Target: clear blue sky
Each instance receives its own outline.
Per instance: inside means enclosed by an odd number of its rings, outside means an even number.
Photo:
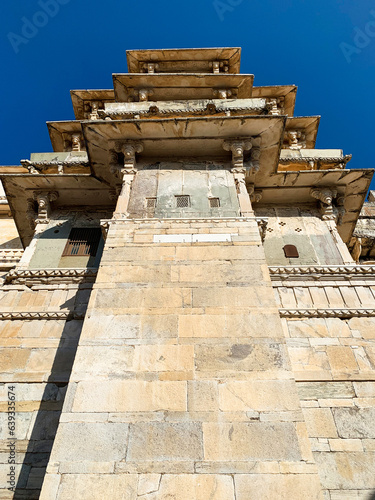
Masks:
[[[208,0],[127,2],[123,0],[49,0],[49,14],[41,15],[43,0],[2,0],[2,16],[0,46],[2,77],[0,81],[2,101],[1,137],[2,141],[0,165],[17,165],[20,159],[29,158],[31,152],[52,151],[45,121],[70,119],[74,117],[69,94],[70,89],[112,88],[112,72],[126,72],[125,49],[242,46],[241,72],[255,74],[255,85],[298,84],[296,115],[322,115],[317,144],[317,148],[342,148],[346,154],[354,154],[349,168],[374,168],[375,164],[372,148],[375,142],[374,128],[375,38],[375,2],[368,0],[355,1],[343,0]]]

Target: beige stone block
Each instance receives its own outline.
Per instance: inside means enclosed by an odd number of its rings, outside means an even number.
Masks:
[[[294,381],[264,380],[252,380],[250,381],[229,381],[219,385],[219,406],[221,411],[246,411],[250,410],[261,411],[275,411],[296,410],[300,408],[299,402]]]
[[[83,380],[88,380],[98,378],[119,378],[119,376],[125,376],[125,374],[133,369],[134,347],[126,346],[114,346],[79,346],[75,359],[74,366],[74,370],[72,374],[72,380],[76,381]]]
[[[149,263],[145,266],[133,265],[129,265],[107,266],[101,269],[96,281],[96,283],[156,283],[154,282],[163,283],[171,282],[171,270],[169,264],[160,262],[156,265]]]
[[[234,487],[233,481],[231,475],[198,474],[196,475],[190,474],[174,475],[165,473],[162,477],[158,491],[148,495],[145,500],[170,500],[174,499],[183,500],[235,500]]]
[[[317,351],[312,348],[298,348],[288,347],[288,350],[292,366],[293,371],[310,371],[329,370],[330,367],[326,353],[321,351]]]
[[[282,306],[282,307],[287,308],[295,308],[297,307],[297,303],[293,288],[285,287],[279,287],[278,289]]]
[[[160,372],[165,371],[192,371],[194,368],[194,346],[190,345],[170,345],[166,346],[150,345],[143,345],[141,346],[136,346],[134,350],[134,370],[149,372],[156,371]]]
[[[157,492],[159,490],[161,478],[162,476],[159,474],[141,474],[138,479],[138,496],[145,495],[151,493]]]
[[[318,400],[320,408],[321,407],[350,407],[354,406],[354,404],[353,400],[348,398],[349,399],[320,399]]]
[[[375,439],[361,439],[364,450],[365,451],[375,451]]]
[[[30,356],[26,366],[26,370],[30,371],[41,372],[49,372],[53,365],[55,359],[56,353],[54,349],[33,349],[30,354]]]
[[[354,398],[353,401],[353,405],[357,406],[361,408],[366,408],[375,407],[375,398]]]
[[[346,451],[350,452],[355,451],[363,451],[362,441],[359,439],[329,439],[329,443],[331,451],[335,452]]]
[[[31,349],[9,349],[5,348],[0,350],[0,372],[6,372],[10,371],[12,372],[24,369],[31,353]]]
[[[304,499],[315,500],[323,500],[323,498],[318,476],[315,474],[247,474],[236,475],[234,479],[236,488],[236,500],[248,500],[252,499],[271,500],[300,500]]]
[[[339,287],[330,286],[326,286],[325,291],[327,295],[330,309],[331,308],[340,308],[345,307],[345,303],[342,295],[341,295]]]
[[[247,314],[235,314],[229,310],[227,314],[201,314],[193,315],[184,314],[179,316],[179,337],[206,338],[226,338],[255,337],[270,338],[283,337],[279,316],[275,313],[270,313],[266,316],[257,312],[250,312]]]
[[[295,423],[297,435],[300,447],[302,460],[310,462],[314,462],[313,457],[310,440],[308,434],[307,427],[305,422],[297,422]]]
[[[106,309],[110,315],[112,311],[121,312],[121,310],[128,308],[139,307],[154,308],[166,306],[170,308],[183,307],[185,302],[184,297],[190,292],[182,287],[176,290],[171,288],[151,288],[143,287],[141,288],[121,288],[97,289],[94,307],[98,309]]]
[[[371,398],[375,397],[375,382],[353,382],[353,386],[355,391],[356,396],[360,398],[366,398],[370,397]]]
[[[318,287],[310,286],[309,289],[312,299],[313,306],[316,308],[328,308],[329,306],[327,295],[326,295],[324,287]]]
[[[375,317],[369,317],[367,318],[353,318],[348,321],[349,328],[355,332],[361,337],[365,339],[375,339]]]
[[[195,347],[196,365],[196,371],[219,372],[232,372],[247,371],[251,372],[275,369],[290,369],[289,361],[286,350],[286,346],[278,343],[262,344],[247,344],[218,345],[199,345]]]
[[[331,368],[335,371],[349,371],[358,370],[358,365],[352,350],[350,347],[338,346],[328,346],[326,351]]]
[[[349,452],[320,453],[318,452],[313,454],[318,466],[319,474],[323,488],[333,490],[358,489],[375,489],[375,453],[365,452]]]
[[[214,381],[201,381],[196,380],[188,382],[188,411],[193,412],[202,412],[200,411],[209,412],[218,412],[219,408],[218,401],[218,382]]]
[[[262,270],[258,264],[255,264],[251,261],[241,261],[241,263],[236,263],[236,261],[224,261],[226,262],[196,264],[188,263],[184,265],[177,265],[172,267],[173,273],[172,281],[202,283],[231,282],[236,283],[240,282],[263,285],[263,277]]]
[[[204,447],[204,454],[205,460],[223,461],[228,460],[300,460],[301,456],[297,437],[294,425],[290,423],[274,423],[270,424],[261,422],[241,423],[243,422],[236,422],[223,424],[213,423],[203,423]]]
[[[304,415],[308,431],[309,437],[338,437],[337,431],[331,410],[327,408],[303,408],[302,410]]]
[[[312,298],[309,291],[309,287],[304,287],[294,286],[293,289],[297,302],[297,307],[302,308],[309,308],[313,307]]]
[[[133,474],[67,474],[62,476],[61,484],[58,493],[57,500],[70,500],[74,499],[87,500],[101,500],[106,499],[110,493],[111,500],[134,500],[137,496],[137,475]]]
[[[217,245],[191,246],[180,246],[176,247],[176,260],[181,261],[201,261],[234,260],[250,260],[253,262],[260,261],[264,262],[265,257],[263,249],[261,245],[248,244],[243,246],[221,245],[215,244]]]
[[[288,326],[290,334],[290,337],[295,338],[326,337],[330,337],[331,336],[328,330],[327,325],[325,319],[321,318],[310,318],[312,319],[304,320],[288,321]]]
[[[169,461],[190,460],[194,461],[203,459],[203,453],[202,432],[201,423],[195,422],[168,423],[164,422],[142,422],[130,424],[129,433],[128,451],[126,458],[127,462],[148,461]]]
[[[46,474],[45,478],[44,478],[42,490],[38,500],[49,500],[57,498],[58,489],[60,484],[61,475],[57,474]]]
[[[182,381],[155,381],[147,382],[139,380],[126,380],[94,381],[85,381],[78,383],[75,398],[73,404],[73,412],[114,412],[137,411],[156,411],[160,410],[181,411],[186,411],[187,399],[187,389],[186,382]]]
[[[256,286],[238,287],[235,286],[231,287],[209,287],[193,288],[193,307],[256,307],[256,306],[264,308],[269,307],[274,307],[275,303],[271,287],[265,286]]]

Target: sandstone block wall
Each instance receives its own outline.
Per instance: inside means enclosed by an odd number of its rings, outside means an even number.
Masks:
[[[321,499],[321,489],[291,368],[284,336],[255,219],[210,221],[114,221],[110,225],[99,272],[91,297],[42,493],[41,499],[106,498],[109,488],[114,499],[185,499],[246,500],[250,498]],[[197,235],[205,236],[206,241],[195,242],[187,237]],[[218,242],[219,236],[230,234],[229,240]],[[185,235],[189,242],[181,242],[181,235]]]

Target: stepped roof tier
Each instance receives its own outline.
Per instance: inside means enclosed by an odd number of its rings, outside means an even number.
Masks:
[[[10,171],[1,167],[1,177],[14,218],[24,244],[28,244],[33,234],[27,222],[28,201],[33,191],[50,189],[59,193],[53,203],[55,207],[86,205],[114,209],[112,191],[119,188],[119,180],[115,173],[114,162],[125,162],[119,145],[132,141],[140,144],[136,156],[137,168],[143,168],[152,163],[175,160],[188,165],[205,162],[226,169],[240,164],[245,170],[248,189],[262,191],[262,196],[255,202],[257,207],[283,202],[313,204],[318,202],[311,194],[313,188],[335,188],[345,210],[337,229],[345,242],[350,240],[374,171],[367,169],[345,170],[346,164],[351,158],[339,149],[315,149],[320,117],[293,117],[297,86],[291,85],[253,87],[253,75],[238,75],[240,63],[240,48],[216,48],[208,49],[134,50],[127,52],[129,74],[114,73],[114,90],[72,90],[71,95],[76,120],[47,122],[54,153],[38,153]],[[242,161],[236,157],[232,146],[235,142],[244,144]]]

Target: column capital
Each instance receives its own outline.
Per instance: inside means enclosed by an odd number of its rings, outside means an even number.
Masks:
[[[232,164],[234,168],[244,168],[244,152],[251,150],[253,145],[252,138],[242,139],[228,139],[223,142],[223,149],[227,151],[232,151]]]
[[[37,217],[35,221],[36,224],[48,224],[50,220],[51,210],[51,202],[57,200],[58,196],[58,192],[54,191],[35,191],[33,194],[33,199],[37,202],[38,206],[38,210]],[[32,211],[31,203],[31,199],[27,210],[28,216],[29,221],[31,221],[31,209]]]

